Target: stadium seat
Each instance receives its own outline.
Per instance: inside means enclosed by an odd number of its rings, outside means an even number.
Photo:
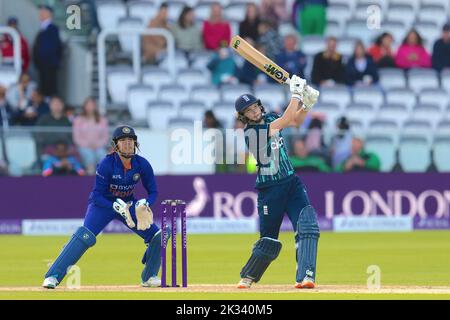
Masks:
[[[449,18],[447,12],[448,11],[442,10],[442,6],[428,5],[422,5],[419,11],[418,12],[418,20],[421,22],[428,22],[437,23],[439,27],[440,26],[444,25],[448,20]]]
[[[386,19],[390,21],[398,21],[403,23],[408,30],[411,27],[415,19],[415,10],[413,5],[407,3],[401,4],[395,4],[390,1],[389,7],[386,13]],[[401,43],[403,39],[396,39],[397,43]]]
[[[200,0],[196,5],[194,9],[195,9],[195,17],[197,21],[201,21],[202,22],[209,19],[211,11],[210,6],[211,8],[211,3],[210,1],[206,1]]]
[[[381,68],[383,69],[379,69],[379,75],[380,79],[379,82],[384,90],[387,90],[397,88],[404,88],[407,86],[406,77],[404,71],[400,69],[392,68]]]
[[[346,58],[351,57],[349,56],[353,55],[355,44],[358,39],[358,38],[347,37],[343,37],[337,40],[337,52],[341,54]]]
[[[410,116],[407,107],[401,104],[393,104],[389,103],[388,104],[381,106],[380,110],[379,111],[377,119],[380,120],[385,120],[394,121],[399,127],[403,125],[404,121],[406,121]]]
[[[340,24],[343,25],[347,22],[346,21],[350,19],[352,15],[352,13],[350,5],[343,2],[343,3],[333,5],[329,5],[327,8],[326,14],[327,16],[327,20],[330,20],[339,21]]]
[[[340,21],[331,20],[327,20],[326,28],[325,33],[325,37],[329,37],[332,36],[338,38],[344,36],[345,30],[344,26],[340,23]]]
[[[387,9],[388,3],[388,1],[384,0],[356,0],[355,2],[357,3],[357,7],[362,6],[366,7],[366,8],[372,5],[376,5],[381,8],[383,12]]]
[[[450,95],[450,70],[445,70],[441,71],[441,85],[442,89],[446,90],[449,95]]]
[[[306,36],[302,38],[301,45],[302,50],[306,56],[313,56],[320,52],[324,51],[326,47],[326,40],[324,37],[318,36]]]
[[[410,119],[405,121],[402,128],[401,129],[401,135],[406,135],[410,137],[417,137],[426,139],[429,144],[432,140],[433,134],[433,129],[431,121],[430,121],[426,119],[420,119],[418,120],[414,119]]]
[[[424,89],[426,90],[422,90],[418,96],[419,100],[419,103],[424,104],[434,104],[439,106],[440,110],[444,111],[447,106],[450,102],[450,98],[449,93],[448,94],[445,90],[439,89]]]
[[[438,88],[439,86],[438,73],[433,69],[412,69],[408,71],[408,80],[409,88],[413,90],[417,95],[421,90],[431,88]]]
[[[161,86],[160,91],[159,89],[158,99],[172,102],[177,108],[180,106],[181,102],[189,99],[189,91],[185,89],[186,88],[182,86],[177,84],[169,84]]]
[[[212,52],[206,51],[203,51],[195,53],[192,56],[192,63],[191,67],[199,69],[208,70],[206,66],[208,66],[207,65],[211,59],[214,53]]]
[[[358,19],[353,20],[349,20],[346,25],[346,30],[345,35],[349,38],[356,38],[361,40],[367,48],[379,34],[379,29],[370,29],[366,26],[368,25],[367,19],[357,20]]]
[[[449,12],[447,11],[449,8],[450,4],[448,0],[422,0],[421,3],[422,6],[440,6],[444,12]]]
[[[400,104],[404,105],[407,109],[408,110],[412,110],[413,106],[416,104],[416,100],[417,100],[414,92],[409,89],[392,89],[387,91],[386,96],[386,103],[391,104]]]
[[[34,165],[37,160],[37,156],[36,143],[34,139],[31,135],[25,134],[11,136],[7,135],[5,137],[5,150],[9,160],[9,170],[10,174],[15,176],[19,176],[23,174],[31,173],[32,166]]]
[[[178,71],[183,69],[187,69],[189,67],[189,63],[184,53],[180,52],[181,51],[176,51],[175,56],[175,69]],[[165,55],[159,65],[159,67],[167,69],[169,69],[169,60],[167,55]]]
[[[384,119],[376,119],[370,121],[368,126],[367,133],[369,135],[385,134],[388,133],[394,136],[398,135],[399,131],[399,126],[396,121],[392,120]]]
[[[168,124],[168,129],[170,130],[182,128],[185,129],[193,129],[194,125],[194,121],[191,117],[183,118],[185,117],[176,116],[178,117],[171,118],[169,119]]]
[[[222,101],[229,101],[234,103],[239,96],[245,93],[252,93],[252,90],[250,86],[245,84],[228,84],[230,85],[225,84],[220,87]]]
[[[414,14],[414,16],[417,12],[420,6],[420,2],[423,0],[391,0],[389,1],[389,5],[388,9],[391,5],[394,6],[401,6],[403,5],[410,6],[413,8]]]
[[[322,102],[318,102],[314,107],[312,111],[315,113],[316,112],[323,113],[325,117],[325,124],[328,129],[334,130],[336,126],[337,120],[338,118],[342,116],[343,113],[338,104],[334,103]]]
[[[157,67],[147,67],[143,69],[143,73],[142,80],[144,84],[146,84],[150,85],[158,92],[161,86],[170,84],[174,81],[168,70],[166,69],[161,68]]]
[[[173,23],[174,23],[177,21],[182,10],[185,5],[185,2],[180,0],[169,0],[167,1],[168,5],[168,20]]]
[[[445,136],[447,137],[441,137],[434,140],[433,147],[433,157],[434,163],[436,167],[439,172],[450,172],[450,136]]]
[[[365,150],[368,151],[373,152],[379,157],[381,164],[380,170],[383,172],[390,172],[393,168],[396,163],[396,146],[395,142],[391,136],[387,135],[367,135],[365,141]]]
[[[320,94],[319,99],[321,103],[337,103],[339,106],[342,112],[351,101],[352,100],[351,95],[347,87],[345,86],[336,86],[334,87],[324,87],[320,89]]]
[[[443,113],[440,108],[439,105],[433,104],[418,104],[413,108],[412,113],[412,120],[424,120],[429,121],[433,128],[435,128],[436,127],[438,123],[442,118]]]
[[[216,117],[221,123],[224,129],[231,128],[235,127],[234,126],[234,122],[236,118],[235,112],[234,105],[233,103],[225,102],[220,102],[215,104],[214,105],[212,109],[212,110]]]
[[[405,23],[401,21],[397,21],[395,20],[391,21],[386,19],[381,24],[381,31],[390,33],[393,37],[394,43],[398,45],[401,44],[407,33],[408,29]]]
[[[205,103],[207,107],[208,108],[212,108],[213,104],[221,100],[220,93],[220,91],[213,85],[206,85],[204,86],[194,86],[191,91],[190,98],[192,100],[201,101]]]
[[[118,28],[121,29],[125,28],[128,29],[144,30],[145,26],[142,19],[138,17],[123,17],[118,20]],[[134,41],[136,41],[136,44],[139,44],[140,38],[140,35],[119,34],[118,38],[121,47],[123,51],[129,53],[133,52]]]
[[[374,86],[375,87],[354,87],[353,92],[353,102],[356,103],[365,103],[370,104],[373,108],[378,109],[384,104],[384,96],[382,92],[379,88]]]
[[[14,84],[18,82],[19,76],[17,72],[15,71],[13,67],[10,67],[0,66],[0,86],[7,88]]]
[[[188,100],[190,101],[185,101],[181,103],[178,113],[180,117],[186,118],[190,118],[194,120],[198,120],[202,121],[206,110],[207,109],[204,103],[200,101],[194,101]]]
[[[435,22],[428,21],[430,22],[419,22],[415,23],[414,27],[425,41],[424,45],[430,54],[431,53],[433,48],[434,42],[440,37],[441,31],[442,26]]]
[[[157,97],[156,93],[152,87],[148,85],[141,85],[133,85],[129,86],[128,91],[128,99],[127,97],[129,111],[133,120],[145,120],[147,116],[147,106],[150,101],[154,101]]]
[[[402,168],[406,172],[425,172],[429,167],[431,163],[431,158],[429,145],[426,139],[417,137],[404,136],[400,138],[399,151],[399,162]]]
[[[444,119],[437,123],[437,125],[436,132],[439,134],[450,136],[450,119]]]
[[[136,17],[141,18],[145,26],[148,26],[151,20],[152,19],[156,16],[158,9],[157,3],[155,2],[143,1],[144,0],[140,1],[133,1],[128,3],[128,8],[129,16],[132,17]]]
[[[170,102],[157,100],[159,101],[153,101],[148,103],[147,108],[147,122],[149,126],[152,130],[167,130],[168,126],[169,119],[173,118],[177,116],[177,111],[175,106]]]
[[[211,82],[209,75],[199,69],[190,68],[188,69],[184,69],[179,71],[176,78],[178,84],[183,86],[190,92],[192,88],[192,87],[200,85],[207,85]]]
[[[97,11],[98,21],[101,29],[114,28],[118,27],[118,22],[120,18],[127,16],[127,10],[125,5],[123,1],[118,1],[113,0],[109,1],[97,1]]]
[[[287,105],[288,100],[284,91],[284,87],[278,84],[263,84],[254,86],[254,95],[261,100],[262,104],[269,104],[272,108],[284,110]]]
[[[346,109],[344,114],[350,121],[353,120],[359,121],[362,125],[362,129],[366,129],[367,128],[370,121],[374,119],[376,114],[376,110],[371,104],[365,103],[353,103],[349,105],[348,105]]]
[[[227,6],[226,6],[223,12],[224,18],[229,21],[243,21],[245,18],[245,16],[247,4],[244,0],[243,1],[231,3]]]
[[[113,103],[116,104],[125,104],[127,101],[127,92],[130,85],[138,83],[138,78],[130,67],[126,66],[119,66],[110,69],[107,73],[107,86],[109,94]]]

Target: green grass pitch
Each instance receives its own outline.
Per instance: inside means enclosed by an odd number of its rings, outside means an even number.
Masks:
[[[188,289],[166,289],[138,288],[142,268],[141,259],[145,248],[141,239],[134,235],[100,235],[95,246],[88,251],[78,264],[81,270],[81,290],[65,290],[65,280],[54,292],[39,289],[49,261],[54,260],[69,237],[0,236],[0,299],[213,299],[420,299],[450,299],[450,231],[417,231],[410,233],[322,233],[320,237],[317,275],[318,289],[311,291],[295,290],[295,254],[293,233],[280,233],[283,248],[277,260],[273,262],[260,282],[253,289],[240,291],[233,288],[238,281],[240,270],[248,258],[253,244],[258,238],[258,234],[223,235],[188,235]],[[364,292],[368,277],[367,268],[371,265],[377,265],[381,271],[381,289],[394,288],[391,292],[382,291]],[[420,288],[417,292],[396,292],[395,288]],[[105,286],[106,290],[98,289],[88,290],[92,286]],[[181,267],[180,250],[178,246],[178,266]],[[179,268],[177,281],[181,281],[181,268]],[[168,277],[170,282],[170,268],[168,268]],[[167,262],[170,266],[170,254]]]

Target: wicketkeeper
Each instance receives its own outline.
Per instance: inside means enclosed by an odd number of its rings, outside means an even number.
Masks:
[[[141,275],[143,287],[154,287],[162,285],[157,275],[161,264],[161,233],[159,229],[153,222],[153,214],[150,207],[157,199],[157,188],[152,167],[146,159],[136,154],[139,145],[134,129],[128,126],[120,126],[114,130],[112,140],[114,152],[107,155],[97,166],[95,185],[89,197],[88,205],[83,226],[76,231],[45,275],[43,287],[53,290],[62,281],[70,266],[75,264],[88,249],[95,245],[97,235],[114,219],[120,220],[131,230],[142,238],[147,246],[142,262],[145,266]],[[148,197],[137,201],[134,197],[134,189],[140,180],[148,193]]]
[[[260,223],[260,239],[254,244],[251,256],[241,271],[241,279],[237,288],[250,288],[253,283],[259,281],[271,262],[277,258],[281,249],[282,245],[278,238],[283,217],[286,212],[295,231],[297,269],[295,288],[315,288],[317,250],[319,235],[319,230],[316,213],[310,202],[304,185],[296,175],[289,159],[282,133],[282,129],[289,127],[299,127],[303,122],[308,112],[316,102],[319,95],[318,91],[306,85],[306,80],[294,75],[290,81],[291,100],[283,115],[279,116],[274,113],[266,114],[260,100],[250,94],[241,95],[236,101],[235,106],[239,119],[246,124],[245,131],[246,144],[257,161],[258,169],[256,183],[258,194],[257,206]]]

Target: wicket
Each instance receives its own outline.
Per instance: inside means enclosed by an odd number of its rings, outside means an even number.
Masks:
[[[177,242],[176,238],[177,234],[177,222],[178,210],[180,210],[181,223],[182,261],[182,287],[187,287],[187,261],[186,216],[186,203],[181,200],[165,200],[161,202],[161,231],[162,235],[161,242],[161,287],[167,287],[166,269],[167,233],[167,220],[170,219],[171,225],[171,230],[172,258],[171,262],[172,268],[172,280],[171,287],[177,287],[177,275],[176,250]]]

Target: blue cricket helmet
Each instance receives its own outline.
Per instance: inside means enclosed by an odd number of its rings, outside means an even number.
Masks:
[[[120,139],[128,137],[133,139],[136,141],[137,141],[137,137],[133,128],[129,126],[118,126],[113,132],[112,139],[116,144],[119,139]]]
[[[261,105],[261,101],[251,94],[242,94],[235,102],[235,106],[236,112],[240,113],[244,111],[245,109],[254,104],[257,103],[260,105]]]

